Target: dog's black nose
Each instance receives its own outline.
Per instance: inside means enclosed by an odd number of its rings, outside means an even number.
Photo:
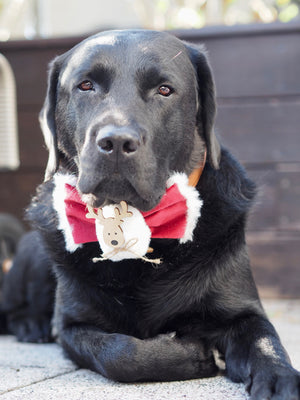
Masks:
[[[140,146],[141,142],[139,136],[135,131],[123,128],[110,128],[106,127],[99,130],[96,140],[96,143],[100,151],[104,153],[109,154],[115,155],[119,153],[123,155],[130,155],[136,152]]]

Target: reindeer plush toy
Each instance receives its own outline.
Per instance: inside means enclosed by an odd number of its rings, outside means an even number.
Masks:
[[[94,258],[93,262],[109,259],[116,261],[127,258],[139,258],[156,263],[161,262],[158,260],[149,260],[142,256],[149,251],[149,245],[151,234],[150,230],[141,214],[137,209],[130,207],[131,211],[127,211],[129,207],[125,201],[120,202],[121,212],[118,206],[107,206],[103,208],[99,208],[96,214],[92,206],[87,206],[89,211],[86,217],[95,219],[97,237],[101,248],[104,252],[101,258]],[[104,212],[109,216],[104,217]],[[131,236],[135,232],[136,237]],[[121,228],[124,224],[124,230]],[[111,215],[113,211],[114,216]]]

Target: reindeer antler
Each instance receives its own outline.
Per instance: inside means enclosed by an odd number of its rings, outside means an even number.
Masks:
[[[88,211],[90,211],[86,214],[86,218],[94,219],[98,219],[101,223],[102,222],[106,219],[105,218],[103,214],[102,208],[97,209],[97,212],[94,211],[94,208],[89,205],[87,205]]]
[[[114,211],[115,213],[115,218],[117,221],[124,222],[123,219],[123,218],[130,217],[134,214],[128,210],[128,205],[125,201],[121,201],[120,203],[121,207],[121,212],[118,207],[115,207]]]
[[[124,222],[122,218],[130,217],[134,214],[128,210],[128,206],[126,202],[125,201],[121,201],[120,203],[121,207],[121,212],[118,207],[114,208],[115,217],[111,217],[107,218],[104,217],[102,208],[97,209],[97,212],[95,212],[94,208],[87,204],[87,208],[89,212],[86,214],[86,218],[95,219],[97,219],[100,223],[104,225],[105,221],[110,220],[114,220],[116,225],[118,225],[122,222]]]
[[[86,218],[95,218],[93,219],[97,218],[97,215],[99,214],[95,213],[94,208],[89,205],[87,205],[87,208],[89,212],[86,214]]]
[[[128,206],[127,202],[123,201],[120,202],[120,203],[122,210],[121,214],[119,215],[123,218],[128,217],[130,217],[134,214],[130,211],[128,211]]]

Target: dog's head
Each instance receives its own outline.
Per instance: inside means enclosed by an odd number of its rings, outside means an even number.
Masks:
[[[92,36],[52,62],[50,69],[47,95],[40,119],[49,152],[46,179],[50,179],[59,167],[66,168],[78,176],[77,187],[88,203],[95,207],[110,203],[119,203],[123,200],[142,210],[151,209],[158,203],[165,190],[165,182],[173,171],[190,173],[200,160],[207,148],[209,162],[214,169],[219,167],[220,148],[213,129],[216,108],[214,85],[209,65],[203,51],[189,45],[166,33],[138,30],[128,31],[111,31]]]

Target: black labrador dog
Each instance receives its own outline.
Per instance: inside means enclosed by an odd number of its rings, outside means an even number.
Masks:
[[[53,262],[57,282],[54,323],[59,341],[71,359],[80,365],[98,372],[109,378],[123,382],[180,380],[213,376],[218,372],[216,352],[225,360],[227,374],[233,381],[246,383],[252,400],[273,399],[299,399],[300,375],[293,368],[273,326],[268,320],[260,302],[250,269],[245,240],[245,228],[248,212],[254,200],[256,189],[239,163],[219,143],[213,130],[216,108],[214,83],[205,52],[166,33],[140,30],[107,32],[92,36],[53,61],[50,68],[47,97],[40,117],[49,153],[45,181],[39,188],[27,215],[43,238]],[[138,240],[143,241],[147,234],[140,233],[136,215],[136,238],[118,247],[126,234],[121,224],[136,212],[145,217],[165,198],[167,189],[176,189],[167,182],[174,174],[184,179],[197,171],[198,177],[184,197],[188,204],[184,210],[192,220],[187,236],[168,234],[152,235],[149,243],[152,253],[141,255],[134,248]],[[70,236],[75,228],[72,224],[73,211],[83,207],[91,226],[96,226],[97,239],[102,226],[104,240],[111,240],[112,251],[104,251],[100,241],[80,238],[85,228],[79,224],[77,240]],[[176,220],[167,224],[167,228],[178,229]],[[104,207],[112,207],[112,215],[105,215]],[[57,200],[63,190],[69,197]],[[66,177],[62,187],[58,184],[62,178]],[[69,206],[69,214],[60,207]],[[172,207],[171,217],[176,215]]]

